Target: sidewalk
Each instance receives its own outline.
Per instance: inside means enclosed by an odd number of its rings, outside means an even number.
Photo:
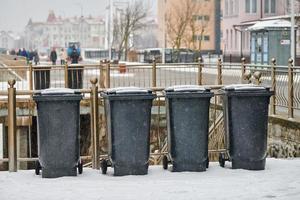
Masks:
[[[102,175],[99,170],[85,169],[82,175],[75,177],[68,177],[53,179],[43,179],[39,176],[35,176],[33,171],[20,171],[16,173],[0,172],[0,199],[3,200],[62,200],[80,199],[89,200],[100,200],[104,199],[115,200],[131,200],[135,199],[144,200],[160,200],[168,199],[173,200],[206,199],[252,199],[283,199],[292,200],[300,199],[300,159],[287,160],[273,159],[268,159],[267,162],[266,170],[262,171],[232,170],[228,162],[226,168],[219,167],[217,163],[210,163],[210,167],[207,172],[191,173],[193,172],[173,173],[169,171],[164,171],[161,166],[150,166],[148,175],[144,176],[135,176],[113,177],[111,167],[106,175]]]

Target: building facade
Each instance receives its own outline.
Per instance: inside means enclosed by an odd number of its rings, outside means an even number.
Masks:
[[[250,61],[250,51],[251,47],[250,40],[250,32],[246,29],[249,27],[260,21],[266,20],[277,19],[275,18],[289,19],[288,15],[290,11],[290,0],[222,0],[222,35],[221,39],[222,43],[222,49],[224,57],[224,62],[240,62],[241,58],[245,57],[247,61]],[[296,13],[299,12],[299,3],[297,0],[295,8]]]
[[[34,22],[30,19],[25,29],[25,34],[24,39],[25,47],[29,49],[48,49],[54,47],[66,47],[69,42],[80,42],[82,48],[104,48],[105,42],[105,22],[100,18],[93,18],[92,16],[86,17],[81,16],[81,17],[66,18],[56,17],[53,11],[50,11],[47,20],[44,22]]]
[[[190,24],[185,27],[186,31],[182,36],[190,35],[191,37],[188,41],[184,40],[181,43],[181,48],[187,48],[195,50],[201,50],[201,52],[205,53],[209,52],[213,53],[220,54],[220,4],[221,0],[189,0],[185,1],[179,0],[158,0],[157,14],[158,22],[158,37],[159,47],[176,48],[173,41],[172,35],[172,31],[169,26],[170,26],[170,22],[174,24],[173,27],[180,26],[182,16],[178,18],[178,15],[184,7],[188,1],[192,3],[192,8],[198,8],[192,12],[186,14],[192,15],[192,22],[195,23],[195,32]],[[195,44],[196,41],[196,45],[190,45],[191,43]],[[173,19],[176,22],[172,22]]]
[[[9,31],[8,32],[4,31],[1,31],[0,34],[0,48],[7,49],[9,50],[14,49],[18,47],[18,43],[20,39],[20,37],[15,35],[15,34]]]

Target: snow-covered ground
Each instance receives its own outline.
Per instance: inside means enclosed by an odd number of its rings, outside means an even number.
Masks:
[[[262,199],[273,199],[300,200],[300,159],[287,160],[271,159],[267,160],[266,170],[262,171],[232,170],[228,162],[226,168],[219,167],[217,163],[210,163],[210,168],[205,172],[196,172],[173,173],[169,171],[164,171],[161,166],[150,166],[148,175],[142,176],[132,176],[116,177],[112,176],[113,170],[109,168],[108,175],[102,175],[98,170],[84,169],[84,173],[76,177],[66,177],[54,179],[43,179],[39,176],[35,176],[33,171],[20,171],[16,173],[0,172],[0,200],[78,200],[100,200],[104,199],[115,200],[132,200],[136,199],[143,200],[155,200],[168,199],[172,200],[225,199],[247,199],[251,200]]]

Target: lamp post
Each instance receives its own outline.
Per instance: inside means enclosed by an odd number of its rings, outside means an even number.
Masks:
[[[294,0],[291,0],[291,6],[290,4],[291,8],[291,57],[295,63],[295,15],[294,10],[295,4]]]

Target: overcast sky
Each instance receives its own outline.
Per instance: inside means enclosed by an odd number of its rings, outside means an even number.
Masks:
[[[86,16],[90,15],[95,16],[105,16],[105,9],[108,4],[109,0],[0,0],[0,31],[3,30],[7,31],[10,30],[17,32],[22,32],[27,23],[30,18],[34,21],[46,21],[50,9],[55,11],[56,16],[69,17],[77,15],[77,16],[81,16],[81,8],[82,6],[83,15]],[[157,1],[149,0],[142,0],[145,1],[153,2]],[[114,0],[119,1],[121,0]]]

